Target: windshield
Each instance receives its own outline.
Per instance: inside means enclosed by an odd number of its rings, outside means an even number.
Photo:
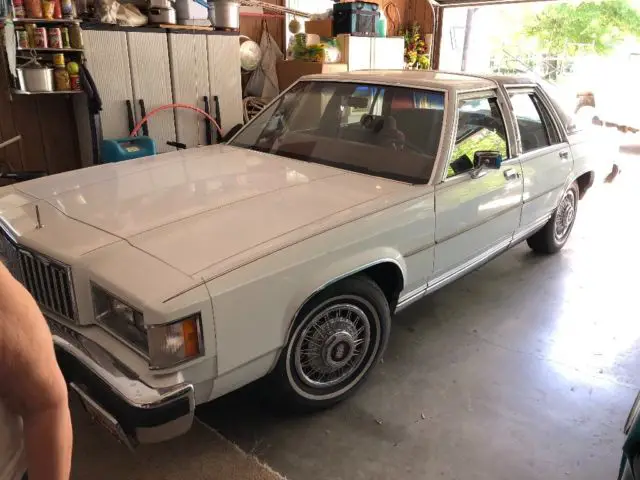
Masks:
[[[314,81],[299,83],[256,117],[231,141],[231,145],[270,153],[282,156],[413,183],[427,183],[431,175],[440,141],[444,115],[444,92],[369,84]]]

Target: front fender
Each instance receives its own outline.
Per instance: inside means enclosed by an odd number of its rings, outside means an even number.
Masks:
[[[378,247],[363,251],[360,251],[353,255],[334,261],[328,261],[324,267],[316,270],[313,274],[302,279],[299,287],[293,296],[286,310],[286,317],[292,319],[286,332],[284,344],[288,341],[295,318],[304,305],[315,295],[330,285],[342,279],[353,275],[375,265],[383,263],[392,263],[398,267],[402,274],[403,284],[401,290],[406,286],[407,272],[407,265],[401,253],[392,247]]]

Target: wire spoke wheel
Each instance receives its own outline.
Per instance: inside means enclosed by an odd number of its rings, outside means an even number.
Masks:
[[[339,303],[327,307],[319,311],[306,325],[300,334],[295,344],[293,359],[296,371],[302,382],[311,387],[318,388],[328,388],[342,383],[350,378],[360,367],[370,346],[372,334],[372,328],[369,316],[359,306],[348,303]]]
[[[555,217],[554,232],[555,237],[558,242],[564,241],[571,229],[575,216],[576,211],[575,206],[576,202],[576,198],[574,190],[568,190],[560,203]]]
[[[349,277],[330,285],[306,302],[294,319],[293,328],[276,366],[270,376],[274,385],[273,394],[279,398],[278,403],[304,411],[324,409],[343,400],[355,392],[373,369],[387,345],[391,324],[391,318],[389,304],[385,295],[375,282],[363,275]]]

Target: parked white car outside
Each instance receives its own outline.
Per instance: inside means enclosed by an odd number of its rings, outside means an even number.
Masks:
[[[280,399],[301,408],[324,408],[345,398],[361,384],[385,352],[393,314],[525,239],[536,252],[555,253],[565,245],[575,221],[579,198],[611,170],[611,162],[538,85],[526,79],[483,77],[420,71],[387,71],[305,77],[278,98],[225,145],[207,147],[85,169],[0,188],[1,251],[11,269],[36,298],[51,325],[59,361],[72,389],[78,392],[91,414],[125,442],[156,442],[184,433],[192,423],[195,407],[267,375]]]

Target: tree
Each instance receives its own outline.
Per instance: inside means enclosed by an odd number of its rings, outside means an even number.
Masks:
[[[629,36],[640,37],[640,14],[625,0],[603,0],[583,2],[575,4],[567,3],[559,3],[548,6],[540,13],[526,22],[524,31],[527,36],[536,37],[541,47],[551,54],[576,54],[578,45],[592,45],[596,53],[601,54],[607,53]]]

